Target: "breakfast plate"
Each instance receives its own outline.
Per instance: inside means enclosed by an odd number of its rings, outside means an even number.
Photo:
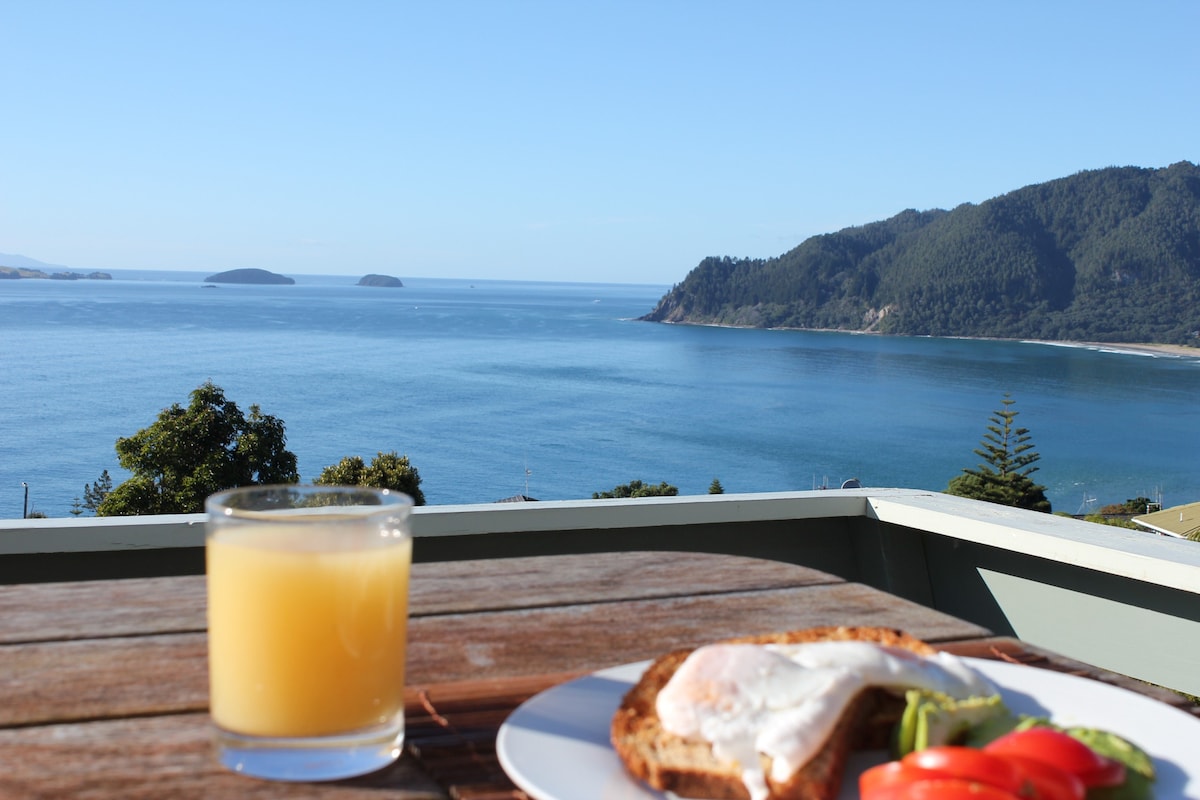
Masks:
[[[518,707],[500,728],[496,743],[500,764],[514,783],[536,800],[660,800],[673,797],[650,789],[629,775],[609,742],[610,722],[622,698],[651,662],[639,662],[603,670],[542,692]],[[1155,800],[1200,800],[1200,768],[1194,744],[1200,740],[1200,719],[1147,697],[1086,678],[1004,662],[967,658],[967,662],[1001,689],[1006,706],[1014,712],[1049,717],[1061,725],[1080,725],[1107,729],[1136,743],[1153,757],[1157,773]],[[857,775],[867,767],[887,761],[885,752],[856,753],[852,758],[838,800],[857,799]]]

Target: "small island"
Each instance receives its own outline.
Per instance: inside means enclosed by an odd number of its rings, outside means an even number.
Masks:
[[[71,271],[48,273],[42,270],[34,269],[0,266],[0,279],[40,279],[63,280],[112,280],[111,274],[103,272],[94,271],[87,274]]]
[[[401,280],[392,276],[376,274],[368,274],[360,279],[356,285],[361,286],[392,288],[402,288],[403,284]]]
[[[289,277],[257,268],[243,268],[223,272],[207,277],[204,282],[211,283],[248,284],[265,285],[295,285],[295,280]]]

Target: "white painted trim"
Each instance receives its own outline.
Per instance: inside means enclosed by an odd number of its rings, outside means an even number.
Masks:
[[[203,546],[204,540],[204,515],[162,515],[138,517],[84,517],[65,519],[0,520],[0,555],[47,553],[92,552]]]
[[[718,524],[793,519],[856,517],[866,515],[869,490],[831,490],[787,493],[734,494],[594,500],[552,501],[449,506],[425,506],[414,509],[412,525],[415,536],[432,536],[557,531],[608,530],[702,524]]]
[[[413,509],[412,525],[414,536],[441,536],[584,530],[608,530],[698,524],[715,524],[785,519],[828,518],[864,516],[869,490],[831,490],[793,493],[660,497],[653,498],[423,506]],[[132,549],[203,546],[204,514],[131,517],[87,517],[57,519],[0,520],[0,555],[26,553],[85,552]]]
[[[881,521],[1068,564],[1195,593],[1200,591],[1200,544],[1121,527],[1101,525],[1071,518],[1023,510],[930,492],[925,494],[882,496],[875,494],[869,500],[870,514]]]

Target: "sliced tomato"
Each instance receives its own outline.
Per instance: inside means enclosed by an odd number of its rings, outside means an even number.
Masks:
[[[1125,783],[1127,772],[1124,764],[1114,759],[1103,757],[1105,765],[1095,771],[1080,776],[1086,786],[1098,788],[1119,786]]]
[[[1122,763],[1100,755],[1082,742],[1067,734],[1050,728],[1036,727],[1010,733],[995,740],[984,747],[984,752],[999,755],[1016,755],[1051,764],[1078,777],[1087,788],[1119,785],[1125,781],[1125,768]]]
[[[907,785],[917,780],[930,777],[925,771],[908,766],[899,761],[892,761],[887,763],[872,767],[860,774],[859,781],[860,795],[864,798],[869,794],[873,794],[885,788]]]
[[[940,778],[959,779],[993,786],[1013,794],[1018,794],[1023,784],[1022,774],[1018,768],[999,755],[968,747],[954,746],[940,746],[917,751],[906,755],[900,762],[910,768],[922,771],[930,778]]]
[[[896,800],[1020,800],[1019,796],[998,787],[975,781],[950,778],[929,778],[903,786],[895,796]],[[860,800],[871,800],[865,796]]]
[[[1009,754],[1005,758],[1019,769],[1026,783],[1022,790],[1022,795],[1037,800],[1084,800],[1086,793],[1086,787],[1080,778],[1056,766],[1021,755]]]

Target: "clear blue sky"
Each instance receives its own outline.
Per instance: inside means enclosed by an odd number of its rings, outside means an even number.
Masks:
[[[906,208],[949,208],[1087,169],[1200,161],[1200,2],[1193,0],[942,2],[655,2],[460,2],[205,0],[0,0],[0,251],[76,268],[204,270],[255,267],[290,273],[674,283],[707,255],[774,256],[817,234],[888,217]]]

